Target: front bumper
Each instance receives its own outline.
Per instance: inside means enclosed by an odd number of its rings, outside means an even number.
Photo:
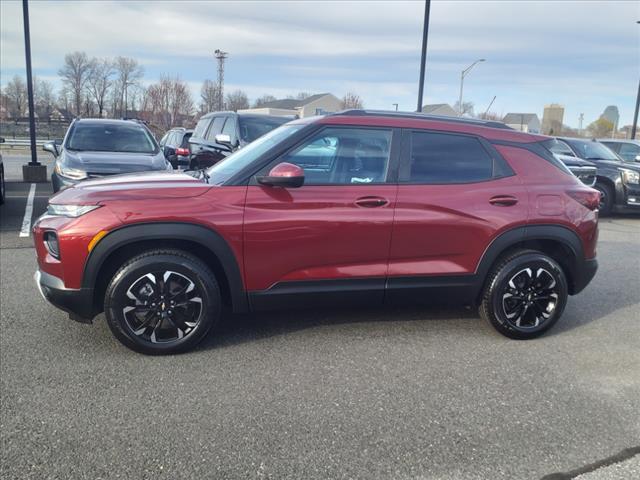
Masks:
[[[86,288],[76,289],[68,289],[64,287],[63,281],[59,278],[42,271],[36,270],[34,277],[37,287],[42,297],[56,307],[68,313],[70,319],[83,323],[91,323],[93,318],[97,313],[93,303],[93,289]]]

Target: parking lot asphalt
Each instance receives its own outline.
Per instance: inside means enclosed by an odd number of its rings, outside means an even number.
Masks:
[[[29,185],[9,182],[7,203],[0,207],[0,394],[1,478],[148,478],[189,479],[204,478],[309,479],[366,478],[421,479],[640,478],[640,281],[640,218],[618,217],[601,221],[599,252],[600,270],[591,285],[581,294],[571,298],[561,321],[550,333],[534,341],[513,341],[498,335],[472,312],[463,309],[415,308],[278,312],[229,318],[193,353],[171,357],[146,357],[127,350],[112,337],[101,315],[92,326],[75,323],[41,299],[31,279],[36,265],[31,238],[19,238]],[[51,186],[39,183],[35,192],[33,219],[44,210]]]

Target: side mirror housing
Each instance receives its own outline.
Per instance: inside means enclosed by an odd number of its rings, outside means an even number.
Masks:
[[[215,142],[222,145],[226,146],[230,148],[232,147],[231,138],[228,134],[217,134],[215,137]]]
[[[636,155],[635,157],[635,161],[638,162],[640,162],[640,155]]]
[[[278,164],[270,170],[267,176],[260,176],[256,178],[257,182],[262,185],[269,186],[287,188],[300,188],[304,183],[305,178],[304,171],[300,166],[285,162]]]
[[[43,150],[49,152],[55,156],[56,158],[59,154],[58,147],[55,141],[50,141],[45,143],[44,143],[42,147]]]

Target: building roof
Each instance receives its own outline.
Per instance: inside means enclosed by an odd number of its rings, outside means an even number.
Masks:
[[[528,124],[532,120],[539,120],[537,114],[533,113],[508,113],[503,119],[503,123],[508,124]]]
[[[260,105],[259,108],[275,108],[292,110],[301,107],[330,94],[331,93],[322,93],[313,95],[301,100],[297,99],[283,99],[271,101]]]

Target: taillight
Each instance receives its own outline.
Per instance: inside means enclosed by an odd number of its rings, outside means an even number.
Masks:
[[[184,148],[180,147],[178,148],[176,148],[176,155],[186,156],[190,155],[188,154],[190,153],[188,148]]]
[[[600,192],[596,190],[571,190],[566,192],[570,197],[582,205],[590,210],[594,211],[598,209],[600,202]]]

